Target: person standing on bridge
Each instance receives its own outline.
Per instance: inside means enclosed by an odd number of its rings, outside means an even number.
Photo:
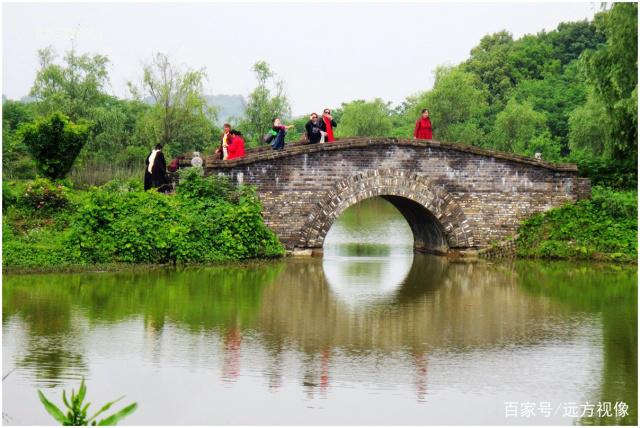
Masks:
[[[274,118],[272,130],[277,134],[271,143],[271,145],[273,150],[280,150],[284,149],[286,132],[289,129],[294,127],[294,125],[282,125],[280,118]]]
[[[306,123],[305,128],[307,135],[309,144],[315,144],[320,142],[322,137],[322,132],[320,122],[317,113],[311,113],[310,120]]]
[[[432,139],[432,125],[429,116],[429,112],[427,109],[423,109],[421,113],[421,117],[417,121],[415,126],[414,135],[414,139]]]
[[[329,108],[325,108],[323,112],[321,123],[320,122],[322,132],[326,133],[326,141],[331,142],[335,141],[333,131],[337,126],[337,122],[333,118],[331,114],[331,110]]]
[[[215,155],[217,159],[226,160],[228,156],[228,145],[230,138],[231,125],[226,122],[223,126],[223,133],[220,138],[221,138],[221,142],[220,147],[216,150]]]

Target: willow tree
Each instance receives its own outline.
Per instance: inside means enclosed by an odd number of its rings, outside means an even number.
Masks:
[[[638,5],[634,3],[614,3],[610,10],[599,13],[594,19],[597,30],[606,36],[606,42],[594,50],[588,51],[583,55],[582,64],[588,81],[597,100],[603,105],[610,128],[607,151],[613,159],[628,162],[631,169],[635,170],[637,162],[638,126],[637,88],[638,84]]]
[[[136,132],[138,140],[150,146],[158,143],[168,147],[169,152],[176,154],[187,151],[202,150],[212,142],[215,128],[216,110],[208,104],[204,95],[204,82],[207,77],[204,69],[193,70],[189,69],[183,70],[171,63],[167,55],[160,53],[155,53],[151,62],[144,66],[141,89],[129,82],[129,88],[135,98],[149,102],[153,105],[138,121]]]
[[[109,59],[103,55],[78,54],[73,48],[65,54],[61,63],[57,61],[57,54],[51,46],[38,50],[39,67],[30,93],[36,100],[37,111],[42,115],[48,115],[60,111],[74,121],[91,118],[93,109],[102,105],[108,97],[106,90],[109,82],[107,67]]]

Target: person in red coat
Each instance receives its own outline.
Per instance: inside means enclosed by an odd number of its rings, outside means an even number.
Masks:
[[[414,139],[432,139],[432,127],[431,122],[429,118],[429,112],[426,108],[422,110],[421,118],[417,120],[415,127],[414,134]]]
[[[322,132],[326,133],[325,138],[325,142],[331,142],[335,141],[334,135],[334,131],[337,126],[337,122],[333,118],[331,114],[331,110],[328,108],[324,108],[323,115],[320,122],[320,128]]]
[[[229,134],[230,138],[230,142],[227,142],[227,147],[228,155],[226,160],[231,160],[237,158],[243,158],[245,155],[245,143],[243,138],[241,132],[235,130],[231,130]]]

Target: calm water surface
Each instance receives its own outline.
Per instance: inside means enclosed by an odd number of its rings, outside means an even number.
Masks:
[[[3,383],[3,419],[5,424],[53,424],[36,397],[38,387],[56,402],[61,402],[61,388],[76,388],[82,376],[88,381],[88,398],[97,405],[126,393],[125,403],[137,401],[140,408],[123,424],[421,424],[637,424],[637,268],[574,263],[527,262],[507,263],[457,263],[440,257],[413,255],[411,231],[397,210],[383,200],[373,199],[348,209],[329,232],[323,258],[295,259],[228,267],[158,269],[143,273],[92,273],[53,275],[11,275],[3,277],[3,374],[15,369]],[[584,405],[623,402],[630,407],[626,418],[565,416],[565,408]],[[535,417],[520,416],[527,403],[535,403]],[[538,410],[548,402],[553,410],[548,418]],[[506,417],[505,411],[515,407],[519,416]]]

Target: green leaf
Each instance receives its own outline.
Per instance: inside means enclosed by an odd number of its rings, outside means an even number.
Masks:
[[[40,399],[46,410],[52,417],[63,425],[66,419],[62,411],[56,406],[48,400],[40,390],[38,390],[38,394]]]
[[[95,419],[97,416],[106,411],[114,404],[123,398],[125,397],[123,396],[122,396],[118,398],[117,399],[107,403],[97,412],[91,417],[89,418],[89,422]]]
[[[78,402],[81,403],[82,403],[86,395],[86,386],[84,382],[84,377],[81,382],[80,388],[78,394]]]
[[[72,408],[69,404],[66,397],[66,392],[63,388],[63,401],[66,407],[70,409]]]
[[[120,420],[129,415],[135,411],[137,407],[137,403],[133,403],[114,414],[105,419],[101,420],[98,424],[100,426],[111,426],[116,425]]]

